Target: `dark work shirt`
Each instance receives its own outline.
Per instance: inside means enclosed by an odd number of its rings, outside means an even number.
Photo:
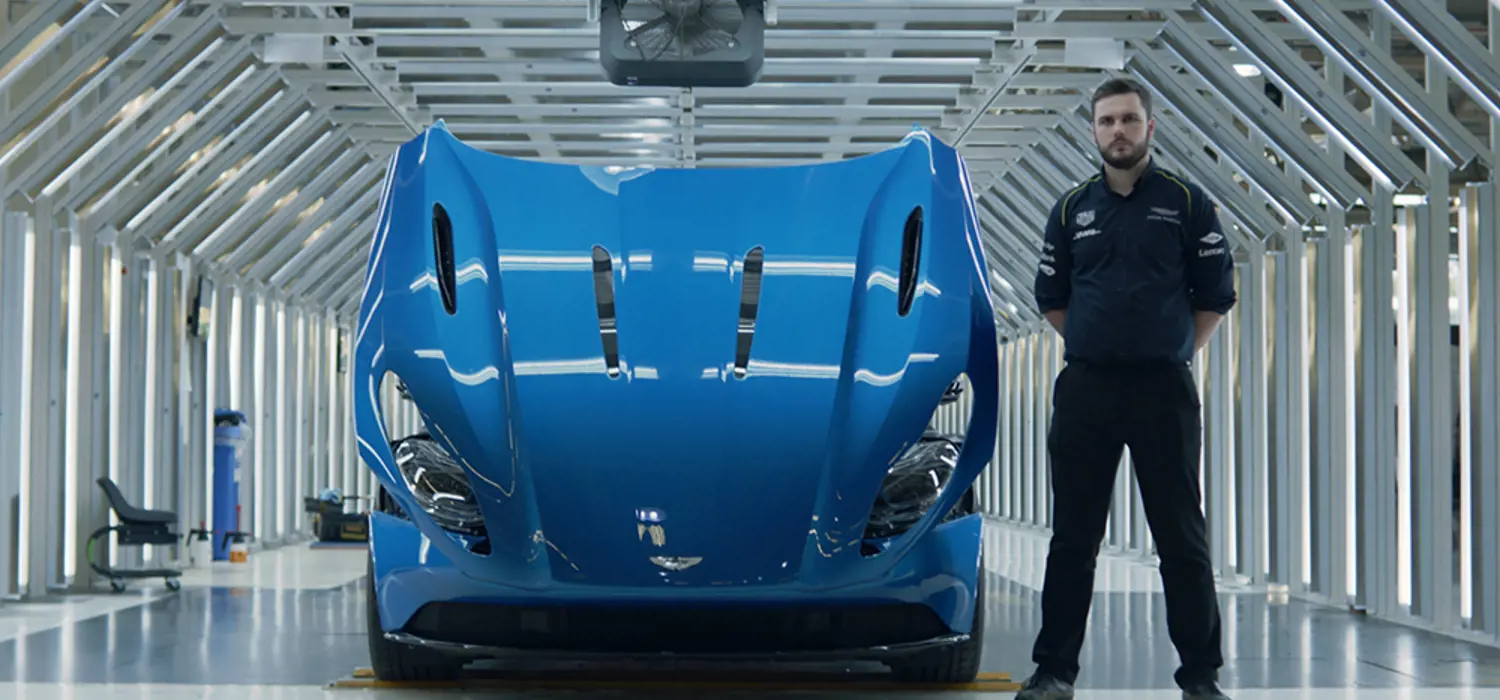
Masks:
[[[1152,163],[1148,166],[1128,196],[1111,190],[1102,172],[1062,195],[1053,207],[1045,227],[1043,249],[1035,284],[1036,301],[1041,312],[1067,309],[1064,331],[1065,360],[1113,364],[1158,363],[1185,364],[1192,360],[1196,332],[1195,311],[1206,310],[1224,314],[1236,303],[1231,249],[1212,203],[1199,187]]]

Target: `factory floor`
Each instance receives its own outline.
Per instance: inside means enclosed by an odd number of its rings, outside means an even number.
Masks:
[[[218,700],[365,700],[574,697],[580,689],[490,686],[454,689],[373,688],[356,671],[367,666],[362,578],[366,569],[364,549],[295,546],[255,554],[248,564],[217,564],[213,569],[188,571],[181,592],[169,593],[156,581],[135,582],[123,595],[64,596],[52,602],[0,604],[0,698],[20,700],[211,699]],[[1500,651],[1255,590],[1224,590],[1226,666],[1220,675],[1227,693],[1237,700],[1341,699],[1382,700],[1500,700]],[[1177,657],[1167,637],[1163,601],[1155,568],[1107,555],[1101,559],[1078,696],[1079,700],[1166,700],[1181,697],[1170,679]],[[992,522],[986,535],[991,572],[984,671],[1023,679],[1031,670],[1030,647],[1038,622],[1038,600],[1047,543],[1043,536]],[[1000,689],[899,691],[797,689],[791,681],[776,689],[717,686],[669,690],[644,679],[629,687],[587,692],[597,698],[703,697],[1010,698],[1013,692]],[[724,671],[723,679],[744,675],[744,669]],[[654,677],[673,678],[671,669]]]

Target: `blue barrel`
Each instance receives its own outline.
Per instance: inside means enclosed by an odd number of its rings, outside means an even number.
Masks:
[[[212,531],[213,560],[222,561],[229,559],[230,538],[225,535],[240,531],[239,515],[240,497],[240,471],[248,430],[246,415],[238,411],[219,409],[214,414],[214,473],[212,515]]]

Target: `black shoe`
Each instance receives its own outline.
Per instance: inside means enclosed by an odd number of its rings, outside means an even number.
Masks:
[[[1019,693],[1015,696],[1015,700],[1074,700],[1074,688],[1072,684],[1057,678],[1043,671],[1038,671],[1029,679],[1025,683]]]
[[[1182,700],[1232,700],[1223,693],[1214,681],[1202,681],[1183,685]]]

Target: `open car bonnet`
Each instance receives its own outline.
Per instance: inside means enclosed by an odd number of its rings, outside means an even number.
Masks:
[[[438,124],[402,147],[392,158],[372,246],[355,350],[356,418],[363,456],[384,487],[444,554],[473,575],[517,584],[749,585],[799,581],[818,586],[876,573],[902,552],[901,542],[875,557],[859,547],[877,490],[891,464],[917,442],[948,385],[965,372],[977,390],[972,428],[950,485],[933,510],[946,511],[975,478],[993,450],[996,336],[977,224],[963,164],[951,149],[919,130],[888,151],[843,162],[773,169],[620,170],[516,160],[469,148]],[[461,468],[483,520],[483,535],[458,535],[423,517],[387,441],[379,388],[394,377],[404,383],[435,443]],[[904,537],[919,537],[942,513],[931,513]]]

